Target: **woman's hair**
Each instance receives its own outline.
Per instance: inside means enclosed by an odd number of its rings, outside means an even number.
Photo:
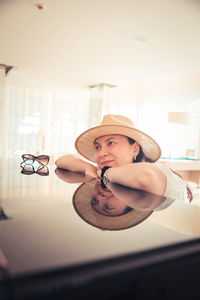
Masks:
[[[137,162],[145,161],[146,162],[152,162],[150,159],[146,158],[144,154],[140,145],[139,144],[140,149],[138,154],[136,158],[137,159],[134,159],[135,164]],[[133,139],[129,137],[127,137],[128,141],[131,145],[135,143],[136,141]]]
[[[123,215],[128,213],[134,209],[129,206],[127,206],[123,212]]]

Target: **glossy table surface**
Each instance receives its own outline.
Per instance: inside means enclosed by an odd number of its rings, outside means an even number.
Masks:
[[[75,210],[72,202],[72,198],[75,191],[81,183],[69,183],[55,173],[56,168],[54,164],[49,165],[49,176],[41,176],[36,173],[29,175],[21,174],[20,159],[2,161],[0,177],[0,204],[1,208],[0,227],[0,269],[6,268],[11,276],[30,273],[62,267],[75,266],[94,261],[99,261],[106,258],[117,257],[127,254],[134,253],[197,238],[200,234],[200,208],[198,197],[191,203],[186,203],[174,201],[166,208],[160,211],[155,211],[147,218],[142,222],[128,229],[111,231],[107,230],[101,230],[90,225],[81,219]]]

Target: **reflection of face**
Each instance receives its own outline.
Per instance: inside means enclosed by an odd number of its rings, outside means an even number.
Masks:
[[[108,135],[97,138],[94,143],[96,161],[98,165],[101,169],[105,166],[119,166],[125,164],[132,163],[134,158],[135,158],[139,151],[139,147],[138,143],[130,144],[125,136],[121,135],[113,134],[115,135]]]
[[[123,213],[127,206],[126,204],[122,202],[113,195],[112,192],[107,189],[102,188],[100,182],[99,182],[95,185],[94,190],[94,194],[92,199],[91,202],[93,208],[100,213],[109,216],[117,216],[123,214]]]

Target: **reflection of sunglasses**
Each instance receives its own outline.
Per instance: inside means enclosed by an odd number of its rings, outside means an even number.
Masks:
[[[35,160],[42,164],[44,166],[48,164],[50,157],[47,155],[43,155],[35,156],[31,154],[23,154],[22,156],[23,162],[25,162],[29,164],[33,164]]]
[[[11,218],[7,216],[4,211],[2,207],[0,207],[0,221],[3,220],[7,220]]]
[[[38,167],[37,171],[35,171],[33,165],[30,165],[29,164],[25,165],[23,168],[22,166],[22,170],[21,173],[25,175],[31,175],[35,173],[42,176],[48,176],[49,174],[49,170],[47,166],[44,166],[42,165]]]

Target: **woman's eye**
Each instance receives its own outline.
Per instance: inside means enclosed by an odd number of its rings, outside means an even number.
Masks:
[[[97,194],[102,197],[106,197],[104,193],[100,192]]]
[[[93,197],[91,201],[91,202],[93,205],[97,205],[99,202],[99,200],[97,198]]]
[[[110,205],[106,204],[105,203],[105,208],[108,210],[112,210],[113,209]]]
[[[100,150],[100,146],[96,145],[95,148],[96,151],[99,151]]]
[[[114,141],[110,141],[109,140],[108,145],[113,145],[114,143]]]

